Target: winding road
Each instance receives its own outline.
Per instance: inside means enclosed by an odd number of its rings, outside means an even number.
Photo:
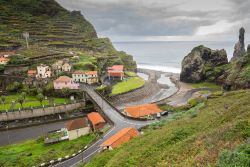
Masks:
[[[88,85],[82,84],[80,88],[86,91],[86,92],[92,99],[100,108],[109,119],[113,122],[114,126],[97,141],[90,146],[86,150],[74,157],[54,165],[56,167],[73,167],[77,166],[81,163],[87,162],[96,154],[101,150],[100,144],[123,128],[130,127],[135,127],[137,130],[152,123],[157,121],[142,121],[129,119],[120,114],[118,110],[113,107],[100,96],[92,87]],[[42,125],[38,126],[25,128],[0,132],[0,145],[2,144],[4,145],[18,142],[32,138],[35,138],[42,135],[47,131],[59,129],[64,126],[64,122],[58,122],[60,123],[55,123]],[[187,102],[192,96],[194,92],[200,91],[205,89],[194,89],[187,92],[183,97],[176,101],[172,102],[172,104],[176,104],[183,103]]]
[[[58,167],[74,167],[80,164],[81,163],[87,162],[90,158],[101,150],[100,145],[100,144],[123,128],[130,127],[134,127],[137,129],[139,129],[156,121],[140,121],[128,119],[124,117],[120,114],[118,110],[115,109],[109,104],[97,93],[95,91],[91,86],[85,85],[81,85],[82,89],[84,89],[86,92],[95,102],[102,110],[106,115],[114,124],[113,128],[107,132],[104,136],[93,144],[83,152],[72,158],[62,162],[55,165],[53,166]]]

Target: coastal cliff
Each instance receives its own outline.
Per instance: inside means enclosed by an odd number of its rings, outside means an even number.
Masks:
[[[203,81],[214,82],[222,85],[224,89],[228,90],[245,89],[250,88],[250,46],[248,46],[247,52],[245,51],[244,36],[245,31],[242,27],[239,32],[239,41],[235,45],[233,58],[228,63],[226,51],[224,49],[220,50],[213,50],[204,46],[199,46],[195,48],[186,56],[182,62],[182,71],[180,75],[181,81],[191,83],[195,83]]]

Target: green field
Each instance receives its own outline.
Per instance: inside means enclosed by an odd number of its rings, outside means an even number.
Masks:
[[[0,110],[8,110],[10,109],[12,105],[12,101],[16,102],[13,109],[17,109],[21,108],[21,104],[17,101],[19,97],[19,95],[8,95],[10,96],[5,96],[6,98],[5,104],[1,103],[0,106]],[[25,99],[25,103],[24,101],[23,106],[24,110],[25,108],[36,107],[40,107],[41,105],[40,100],[39,102],[35,96],[26,96]],[[53,98],[53,102],[54,103],[58,105],[59,104],[63,104],[67,102],[67,99],[63,98]],[[47,100],[43,100],[42,105],[47,106],[51,105],[50,104],[49,100],[51,100],[52,100],[52,98],[50,98]]]
[[[132,77],[128,79],[124,80],[123,81],[118,83],[112,87],[112,94],[111,92],[110,96],[114,96],[116,95],[125,93],[141,87],[144,86],[145,82],[146,81],[141,78],[137,76],[136,77]]]
[[[250,97],[250,90],[243,91],[229,92],[224,95],[201,103],[185,112],[178,113],[172,118],[167,119],[150,126],[144,130],[144,135],[134,139],[119,148],[112,151],[108,151],[96,155],[85,167],[94,167],[98,166],[109,167],[124,166],[122,167],[137,166],[156,166],[163,167],[167,166],[186,167],[196,166],[219,167],[247,167],[250,162],[250,145],[247,141],[250,136],[250,105],[249,101]]]
[[[80,150],[81,150],[87,145],[91,142],[96,139],[95,135],[90,134],[92,135],[86,135],[74,140],[60,142],[55,144],[45,145],[44,142],[42,138],[34,140],[30,140],[23,143],[0,147],[0,166],[3,167],[23,167],[39,165],[42,163],[48,162],[51,160],[55,160],[59,158],[62,158],[68,155],[73,155],[71,154],[76,153]]]

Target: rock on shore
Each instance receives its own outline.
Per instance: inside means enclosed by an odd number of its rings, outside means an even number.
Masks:
[[[206,71],[208,68],[212,68],[217,66],[226,64],[228,63],[227,54],[225,50],[224,49],[218,50],[213,50],[202,45],[197,47],[196,47],[183,59],[182,64],[182,70],[180,76],[180,80],[183,82],[193,83],[194,82],[199,82],[205,79],[206,79]]]

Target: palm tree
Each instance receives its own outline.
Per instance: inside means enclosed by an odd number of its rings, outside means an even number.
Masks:
[[[23,32],[22,34],[26,41],[27,49],[29,48],[29,44],[28,41],[29,37],[29,33],[27,32]]]

